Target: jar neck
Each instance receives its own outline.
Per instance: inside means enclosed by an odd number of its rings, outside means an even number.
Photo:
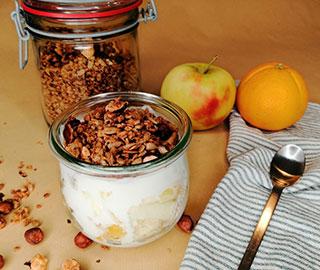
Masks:
[[[115,1],[111,0],[107,1],[105,0],[95,0],[91,1],[85,0],[21,0],[22,9],[31,14],[45,17],[58,18],[91,18],[108,17],[125,13],[137,8],[142,4],[143,0],[119,0]]]

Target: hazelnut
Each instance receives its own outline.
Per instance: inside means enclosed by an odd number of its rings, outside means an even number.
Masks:
[[[44,234],[42,230],[38,227],[34,227],[32,228],[27,230],[24,234],[25,239],[29,244],[34,245],[38,244],[39,243],[43,240],[44,236]]]
[[[90,245],[91,245],[93,241],[81,232],[80,232],[75,236],[74,241],[75,245],[79,247],[80,248],[86,248]]]
[[[0,269],[2,269],[4,267],[5,263],[4,257],[1,255],[0,256]]]
[[[188,233],[192,232],[194,225],[194,223],[192,219],[189,215],[184,215],[186,214],[182,215],[180,219],[177,224],[180,229],[185,232]]]
[[[5,200],[1,202],[0,203],[0,214],[2,214],[6,215],[10,213],[13,209],[13,202],[10,200]]]

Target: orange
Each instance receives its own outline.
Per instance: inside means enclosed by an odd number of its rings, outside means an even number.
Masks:
[[[289,127],[299,120],[303,115],[307,107],[308,99],[308,93],[306,85],[302,75],[292,68],[284,64],[276,62],[271,62],[260,65],[254,68],[247,73],[242,80],[237,90],[236,105],[239,112],[243,119],[255,127],[266,130],[275,131]]]

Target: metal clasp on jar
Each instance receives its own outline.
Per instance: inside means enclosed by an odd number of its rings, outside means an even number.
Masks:
[[[121,28],[116,29],[109,31],[97,32],[89,34],[55,34],[48,32],[39,30],[27,25],[23,16],[21,13],[21,8],[17,0],[15,1],[16,9],[11,14],[11,18],[14,22],[16,27],[16,31],[18,35],[19,43],[19,68],[24,69],[27,64],[28,60],[28,42],[30,35],[28,29],[35,33],[48,37],[69,39],[80,38],[86,38],[90,37],[92,38],[97,37],[108,36],[120,33],[135,26],[140,22],[156,21],[158,17],[157,7],[156,6],[154,0],[150,0],[147,4],[146,8],[140,8],[139,12],[140,14],[139,19],[131,24]]]
[[[17,1],[15,1],[16,9],[16,10],[11,13],[11,18],[14,22],[16,27],[16,31],[18,35],[19,43],[19,50],[18,48],[19,54],[19,67],[20,69],[24,69],[28,61],[28,41],[30,37],[29,33],[24,26],[25,24],[24,18],[21,16],[20,11],[20,7]]]
[[[146,9],[142,8],[141,7],[140,12],[141,18],[139,18],[139,22],[142,21],[146,23],[149,21],[153,21],[157,20],[158,15],[157,10],[157,8],[155,4],[154,0],[149,0],[151,1],[147,3]]]

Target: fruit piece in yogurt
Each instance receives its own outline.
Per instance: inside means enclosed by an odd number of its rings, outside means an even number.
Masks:
[[[155,198],[149,198],[144,200],[140,205],[131,207],[128,212],[133,229],[134,233],[134,236],[137,241],[153,236],[166,229],[169,224],[174,216],[176,207],[176,202],[181,189],[177,187],[168,188],[161,193],[159,197]]]
[[[120,240],[126,235],[126,231],[123,229],[121,225],[116,224],[112,224],[112,225],[107,227],[103,234],[99,236],[96,238],[98,241],[105,240],[109,241],[116,242]]]

